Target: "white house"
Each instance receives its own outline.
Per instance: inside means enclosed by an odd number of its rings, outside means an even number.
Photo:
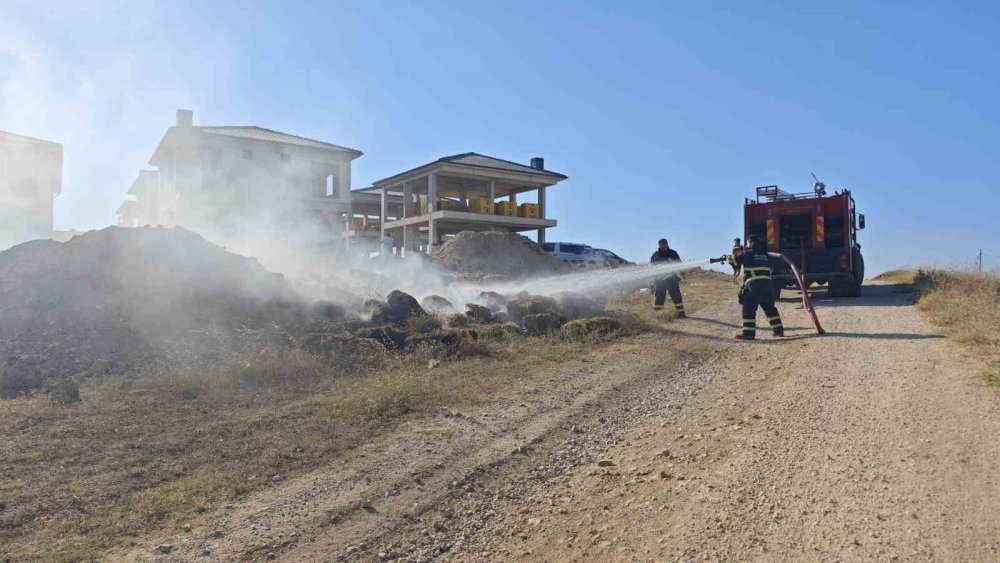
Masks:
[[[194,126],[191,110],[177,110],[176,125],[168,128],[149,161],[156,171],[142,171],[128,192],[136,198],[119,209],[119,224],[184,226],[221,242],[258,237],[286,239],[293,244],[306,239],[321,245],[331,244],[342,236],[345,218],[350,211],[351,162],[362,155],[361,151],[255,126]]]
[[[0,131],[0,250],[25,241],[42,238],[54,237],[53,212],[54,198],[60,194],[62,186],[62,170],[63,150],[61,144],[7,132]]]

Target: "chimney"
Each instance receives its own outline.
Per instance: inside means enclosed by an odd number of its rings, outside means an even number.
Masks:
[[[178,109],[176,113],[176,127],[191,127],[193,124],[193,111],[184,109]]]
[[[533,157],[530,162],[530,167],[539,170],[544,170],[544,158],[540,157]]]

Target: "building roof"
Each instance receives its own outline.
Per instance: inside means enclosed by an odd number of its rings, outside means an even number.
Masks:
[[[457,164],[480,167],[492,168],[526,173],[547,175],[564,179],[568,178],[566,175],[542,169],[537,169],[527,165],[483,155],[472,152],[452,156],[440,158],[437,162]]]
[[[60,144],[50,141],[35,138],[0,130],[0,139],[7,139],[22,142],[49,145],[57,147],[61,147]]]
[[[195,126],[191,128],[206,133],[216,135],[282,143],[318,149],[346,152],[361,156],[361,151],[333,144],[263,128],[256,126]]]
[[[158,166],[164,155],[163,150],[168,139],[177,134],[179,130],[188,130],[218,136],[285,144],[347,154],[353,159],[363,155],[361,151],[333,144],[263,128],[256,126],[188,126],[184,127],[172,126],[168,128],[149,161],[150,165]]]
[[[375,182],[376,185],[380,184],[425,168],[440,164],[454,164],[478,168],[483,168],[528,174],[546,176],[559,180],[568,179],[565,175],[552,171],[534,168],[530,166],[473,152],[469,152],[440,158],[434,161]]]

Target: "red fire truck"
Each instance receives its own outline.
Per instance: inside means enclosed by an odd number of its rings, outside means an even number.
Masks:
[[[745,224],[745,236],[756,235],[767,242],[767,251],[782,254],[798,265],[807,285],[828,285],[830,295],[842,297],[860,297],[864,273],[864,262],[856,232],[865,228],[865,215],[856,213],[854,200],[850,191],[841,190],[828,197],[824,183],[816,181],[812,193],[789,194],[775,185],[756,187],[756,200],[746,199],[744,208]],[[776,259],[772,265],[775,293],[779,295],[782,288],[798,286],[788,264]]]

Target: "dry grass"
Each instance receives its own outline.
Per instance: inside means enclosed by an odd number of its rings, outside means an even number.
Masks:
[[[154,531],[195,524],[204,512],[268,486],[273,475],[292,477],[328,462],[382,432],[391,431],[403,417],[423,416],[445,407],[465,407],[514,393],[538,378],[545,378],[563,362],[598,353],[611,337],[571,339],[559,334],[536,337],[521,336],[500,324],[477,328],[448,350],[427,348],[401,355],[390,355],[364,372],[354,363],[338,364],[301,351],[267,348],[193,367],[123,379],[85,380],[81,385],[81,403],[63,406],[37,396],[4,401],[0,410],[0,517],[0,559],[71,561],[101,559],[109,549],[126,546]],[[674,313],[652,314],[652,297],[630,294],[611,299],[612,315],[623,324],[622,335],[664,329]],[[700,272],[686,277],[683,287],[689,312],[732,296],[736,288],[726,276]]]
[[[889,270],[875,277],[874,279],[891,283],[908,285],[914,283],[916,278],[917,272],[913,270]]]
[[[919,299],[918,304],[934,323],[942,327],[945,333],[960,343],[969,347],[986,361],[988,366],[986,379],[993,384],[1000,384],[1000,276],[996,275],[938,270],[921,270],[914,275],[914,286]]]

